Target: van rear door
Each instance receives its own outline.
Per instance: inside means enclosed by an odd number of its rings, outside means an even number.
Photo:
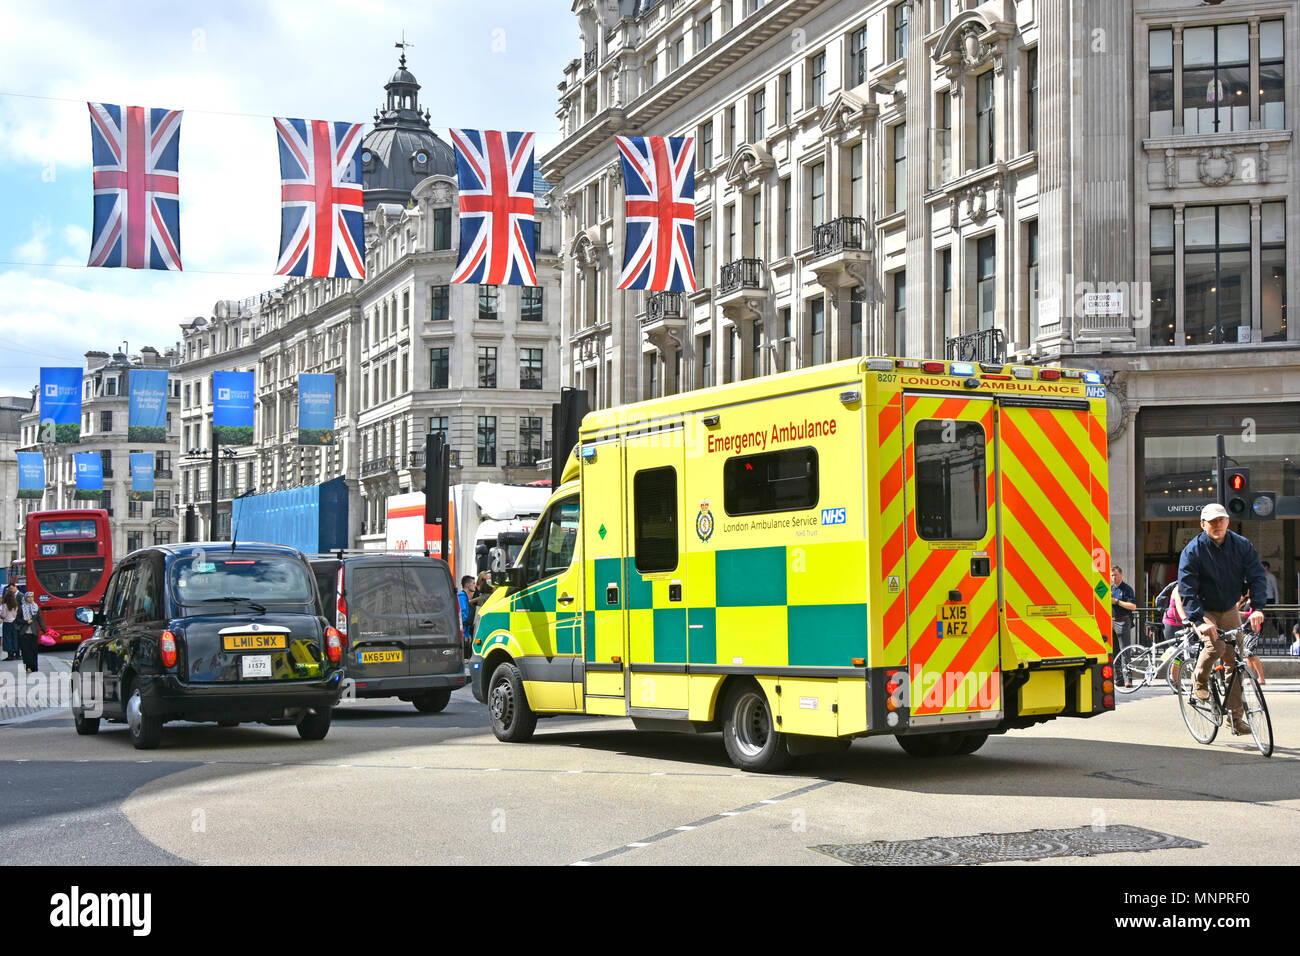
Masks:
[[[999,398],[999,474],[1003,562],[1000,569],[1004,606],[1003,628],[1007,655],[1024,662],[1108,654],[1109,623],[1107,543],[1102,540],[1108,520],[1104,426],[1091,415],[1086,399]]]
[[[370,679],[409,676],[411,672],[409,643],[412,619],[408,606],[406,583],[400,558],[354,558],[346,562],[344,581],[349,620],[347,675],[361,685]]]
[[[464,655],[462,650],[459,605],[450,573],[444,563],[422,560],[404,560],[402,569],[408,602],[410,675],[415,676],[442,675],[462,672]]]
[[[998,615],[994,401],[990,398],[956,395],[904,393],[903,426],[907,544],[906,571],[911,724],[960,724],[1001,718],[1002,708]]]

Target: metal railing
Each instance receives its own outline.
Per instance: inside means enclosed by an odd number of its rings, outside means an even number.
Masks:
[[[721,267],[718,288],[718,294],[724,294],[743,289],[762,289],[763,260],[748,258],[726,263]]]
[[[1004,364],[1006,360],[1006,345],[1005,334],[1002,329],[993,328],[968,333],[947,339],[945,345],[945,357],[949,360],[956,361],[997,364]]]
[[[667,318],[681,318],[683,314],[683,296],[681,292],[669,291],[652,294],[648,297],[646,305],[646,316],[642,323],[658,321]]]
[[[505,467],[534,467],[543,456],[540,449],[527,449],[523,450],[507,450]]]
[[[368,460],[361,465],[361,473],[362,477],[366,477],[378,474],[389,472],[394,470],[394,459],[390,456]]]
[[[172,479],[173,473],[171,469],[155,469],[154,475],[157,480],[165,480]]]
[[[813,257],[817,258],[846,250],[864,250],[866,246],[867,227],[866,220],[860,217],[841,217],[813,228]]]
[[[424,449],[416,451],[412,451],[408,453],[408,468],[424,468],[426,457]],[[454,468],[460,466],[458,450],[453,449],[449,449],[449,465]]]
[[[1269,605],[1264,611],[1265,619],[1261,635],[1257,638],[1253,648],[1259,657],[1280,657],[1289,656],[1289,648],[1293,639],[1292,629],[1300,620],[1300,605],[1278,605]],[[1153,637],[1158,640],[1163,640],[1163,615],[1152,606],[1140,606],[1132,613],[1136,620],[1134,639],[1141,639],[1145,644]]]

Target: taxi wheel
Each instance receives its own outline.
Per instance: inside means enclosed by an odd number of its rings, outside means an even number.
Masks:
[[[147,715],[143,712],[142,696],[138,687],[131,687],[126,710],[127,724],[134,748],[144,750],[155,749],[160,745],[163,722],[161,718]]]
[[[94,735],[98,733],[100,726],[100,718],[90,718],[85,716],[81,690],[82,676],[79,671],[73,671],[71,685],[71,709],[76,731],[79,735]]]
[[[791,756],[785,744],[785,735],[776,730],[770,706],[765,694],[757,685],[747,683],[738,685],[728,696],[723,718],[723,737],[727,754],[736,767],[751,772],[779,772],[789,764]]]
[[[300,737],[305,740],[321,740],[325,738],[330,728],[332,713],[329,708],[323,708],[317,711],[306,714],[297,722],[297,729]]]
[[[444,710],[450,701],[451,691],[447,689],[434,689],[414,696],[411,702],[420,713],[438,713]]]
[[[935,733],[920,735],[902,735],[895,738],[902,749],[911,756],[927,758],[952,756],[957,754],[963,743],[962,735],[955,733]]]
[[[531,738],[536,727],[537,717],[527,701],[519,670],[513,663],[503,663],[493,672],[487,697],[493,733],[499,740],[507,742],[525,742]]]

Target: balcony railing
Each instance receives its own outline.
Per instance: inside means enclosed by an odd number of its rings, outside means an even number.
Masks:
[[[718,289],[718,294],[724,294],[744,289],[762,289],[763,260],[752,259],[742,259],[724,264],[721,268]]]
[[[813,228],[813,257],[817,258],[847,250],[865,250],[866,246],[867,227],[865,219],[858,217],[841,217]]]
[[[394,460],[391,456],[369,460],[363,463],[361,467],[361,473],[362,477],[366,477],[393,471],[395,467]]]
[[[170,518],[175,517],[175,509],[168,507],[154,507],[152,510],[152,517],[157,518]]]
[[[534,467],[543,456],[540,449],[526,449],[524,450],[507,450],[505,467],[509,468],[520,467]]]
[[[424,450],[417,451],[412,451],[408,453],[408,468],[424,468],[426,457]],[[453,468],[460,467],[459,454],[457,450],[453,449],[449,449],[449,465]]]
[[[171,469],[155,469],[154,476],[156,480],[165,480],[172,479],[173,473]]]
[[[646,305],[646,314],[642,324],[647,324],[665,319],[677,319],[683,316],[683,296],[681,292],[670,291],[656,293],[649,296]]]
[[[1005,335],[1003,330],[995,328],[968,333],[947,339],[945,345],[946,358],[949,360],[995,364],[1000,365],[1005,363],[1006,350]]]

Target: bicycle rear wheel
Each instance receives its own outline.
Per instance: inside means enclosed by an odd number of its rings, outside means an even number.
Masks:
[[[1265,700],[1257,679],[1249,667],[1243,663],[1238,665],[1237,670],[1240,675],[1242,684],[1241,689],[1245,718],[1249,725],[1256,744],[1262,755],[1269,758],[1273,751],[1273,741],[1270,718]]]
[[[1122,650],[1114,659],[1115,686],[1119,693],[1131,694],[1150,681],[1153,662],[1149,649],[1135,645],[1130,645]]]
[[[1210,744],[1215,738],[1219,729],[1220,717],[1213,695],[1213,683],[1211,700],[1201,702],[1193,695],[1193,677],[1194,665],[1183,661],[1179,667],[1178,694],[1180,711],[1187,727],[1194,739],[1203,744]]]

